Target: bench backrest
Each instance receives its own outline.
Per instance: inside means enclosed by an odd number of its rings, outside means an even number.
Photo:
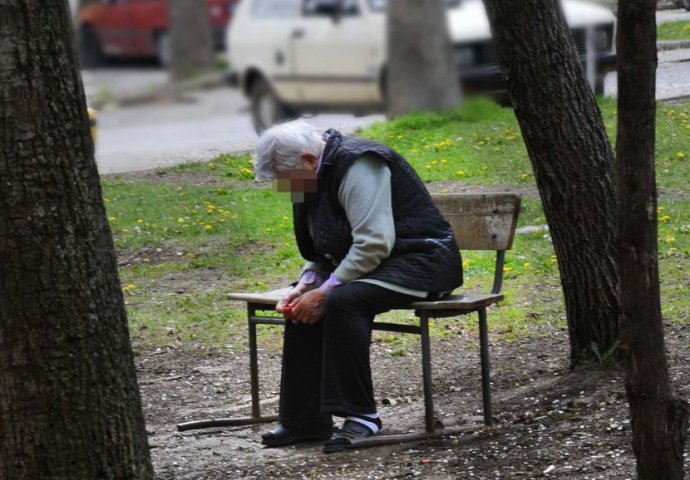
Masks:
[[[433,194],[432,198],[452,227],[458,244],[461,250],[496,250],[496,258],[494,267],[494,278],[491,294],[499,294],[502,286],[505,251],[511,248],[520,209],[520,195],[504,193],[471,194],[453,193],[447,194]]]
[[[520,195],[505,193],[472,194],[460,193],[448,193],[446,194],[433,194],[432,198],[452,227],[458,244],[461,250],[506,250],[511,248],[520,207]]]

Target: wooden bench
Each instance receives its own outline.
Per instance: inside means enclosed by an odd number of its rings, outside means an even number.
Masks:
[[[433,318],[453,317],[474,312],[478,313],[484,425],[493,426],[490,381],[490,368],[487,323],[487,308],[503,299],[501,291],[505,251],[511,248],[520,207],[520,196],[512,194],[489,193],[485,194],[441,194],[433,195],[434,200],[452,227],[461,250],[495,250],[495,267],[491,291],[485,294],[457,293],[441,300],[414,302],[405,308],[413,310],[420,323],[414,325],[375,321],[372,329],[421,335],[422,367],[426,432],[419,434],[376,436],[363,442],[369,444],[414,440],[428,436],[435,431],[433,406],[429,320]],[[178,424],[179,430],[224,426],[233,426],[275,421],[277,416],[261,416],[259,396],[259,371],[257,349],[257,325],[264,324],[283,325],[285,320],[274,312],[275,305],[290,288],[262,293],[230,293],[228,299],[246,302],[249,334],[250,374],[252,412],[250,417],[194,421]]]

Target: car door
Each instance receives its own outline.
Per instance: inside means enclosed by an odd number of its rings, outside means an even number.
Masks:
[[[131,54],[132,46],[131,36],[128,27],[131,18],[133,14],[133,8],[130,0],[106,0],[102,8],[101,15],[99,16],[97,28],[99,29],[103,47],[105,54],[118,56]]]
[[[301,25],[300,12],[301,0],[254,0],[253,2],[241,1],[229,29],[228,51],[230,64],[245,76],[250,72],[257,72],[260,77],[269,82],[271,88],[281,102],[290,103],[297,101],[296,84],[293,72],[294,62],[290,34]]]
[[[333,2],[321,0],[303,0],[302,20],[290,33],[294,64],[293,70],[297,84],[297,93],[303,104],[351,105],[376,103],[380,101],[380,79],[385,47],[385,21],[383,16],[372,12],[366,0],[337,0]],[[337,8],[335,12],[328,10],[332,7]]]

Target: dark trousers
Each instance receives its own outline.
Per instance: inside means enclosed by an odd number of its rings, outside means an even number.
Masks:
[[[353,413],[376,413],[373,391],[369,352],[373,319],[377,314],[409,304],[417,298],[364,282],[353,282],[334,289],[327,295],[325,317],[313,325],[294,324],[288,320],[285,325],[279,411],[280,422],[285,426],[304,429],[316,429],[332,425],[332,415],[342,416]]]

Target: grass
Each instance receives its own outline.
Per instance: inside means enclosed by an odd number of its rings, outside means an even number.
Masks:
[[[208,163],[186,164],[161,171],[157,179],[110,178],[103,181],[104,197],[121,264],[120,271],[133,336],[143,345],[155,347],[175,345],[205,350],[246,348],[245,306],[225,300],[228,291],[263,291],[290,283],[298,273],[302,263],[293,238],[290,203],[285,196],[253,182],[249,155],[222,156]],[[359,134],[388,143],[409,159],[425,182],[461,182],[472,185],[533,186],[534,182],[526,152],[513,112],[485,101],[468,101],[461,109],[441,115],[414,115],[371,126]],[[687,291],[690,256],[690,102],[673,105],[659,104],[657,119],[657,168],[659,188],[667,194],[659,200],[659,243],[663,313],[667,321],[687,323],[690,319],[690,302]],[[491,332],[513,342],[524,335],[536,335],[543,324],[565,327],[565,316],[556,262],[548,230],[538,229],[517,236],[505,266],[504,302],[490,314]],[[467,251],[464,256],[466,284],[469,289],[483,289],[490,283],[491,257]],[[518,226],[543,226],[545,221],[539,198],[525,196]],[[377,334],[376,339],[390,355],[402,355],[416,339],[401,335]],[[444,336],[475,328],[473,317],[454,322],[436,320],[431,327],[434,334]],[[616,102],[604,98],[600,104],[610,136],[615,139]],[[279,344],[278,327],[260,328],[260,333],[267,345]],[[406,312],[395,312],[397,318],[408,318]]]
[[[657,40],[665,41],[680,40],[686,40],[690,39],[690,21],[673,21],[671,22],[665,22],[657,26]]]

